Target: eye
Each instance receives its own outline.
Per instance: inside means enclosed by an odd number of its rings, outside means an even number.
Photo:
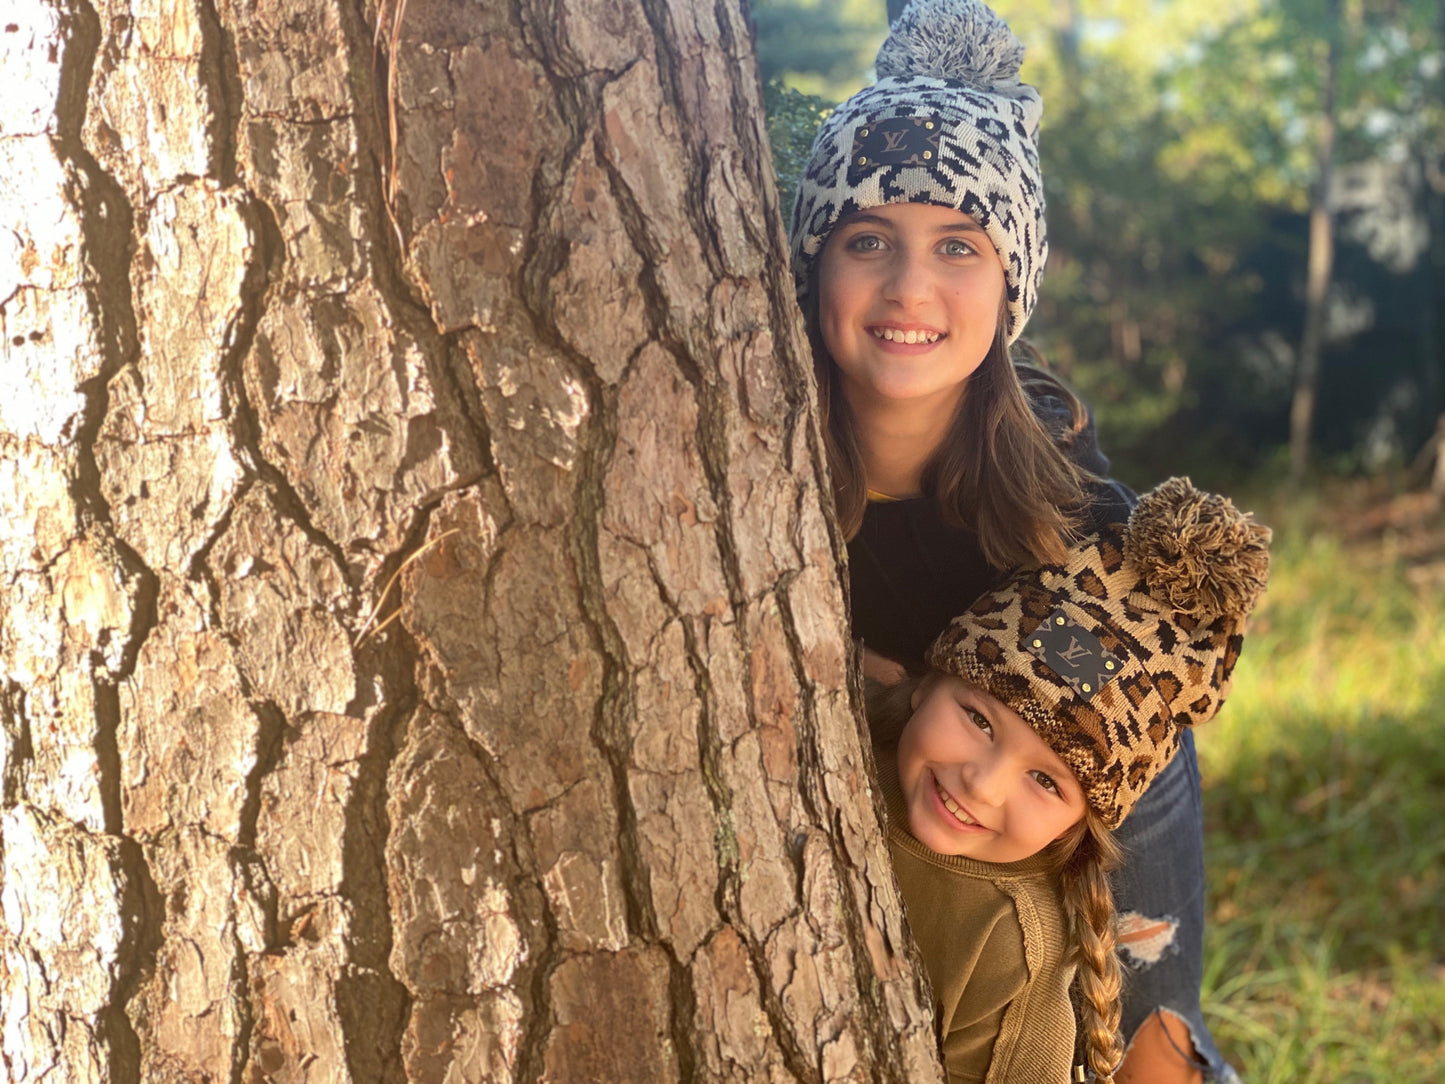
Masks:
[[[940,243],[939,250],[943,255],[951,257],[961,257],[975,255],[978,251],[972,244],[960,238],[949,238]]]
[[[980,713],[976,710],[972,708],[965,708],[966,713],[970,719],[979,730],[992,737],[993,729],[991,723]]]
[[[1030,773],[1036,782],[1045,790],[1056,795],[1062,794],[1056,782],[1051,776],[1044,772],[1039,770],[1035,770]]]
[[[882,238],[875,234],[869,233],[858,233],[848,239],[846,245],[847,249],[854,252],[867,253],[880,251],[885,246]]]

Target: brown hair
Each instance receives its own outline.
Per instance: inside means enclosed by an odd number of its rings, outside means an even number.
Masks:
[[[922,675],[912,676],[893,684],[887,684],[872,678],[866,678],[864,682],[864,695],[865,713],[873,745],[881,747],[892,747],[897,745],[902,732],[913,712],[911,700],[914,691],[922,681]]]
[[[1001,313],[993,341],[977,370],[967,378],[967,391],[943,443],[925,469],[922,488],[937,501],[945,522],[975,530],[985,559],[995,568],[1006,569],[1034,560],[1060,562],[1065,555],[1065,541],[1078,525],[1084,498],[1082,483],[1089,476],[1062,451],[1088,420],[1081,402],[1059,379],[1041,368],[1042,360],[1032,347],[1023,346],[1028,362],[1016,362],[1007,343],[1005,321]],[[839,523],[847,540],[860,530],[866,504],[866,482],[852,416],[841,390],[837,367],[821,338],[817,261],[804,302],[805,321],[813,354],[825,448]],[[1030,407],[1030,395],[1050,394],[1067,404],[1071,418],[1051,434]]]
[[[1093,807],[1087,807],[1084,817],[1046,848],[1059,883],[1069,949],[1076,968],[1075,989],[1080,1032],[1096,1084],[1113,1084],[1113,1072],[1123,1057],[1123,1044],[1120,1032],[1122,973],[1118,957],[1115,906],[1107,875],[1121,863],[1122,850]],[[911,696],[923,678],[910,678],[890,686],[871,679],[865,682],[865,699],[869,726],[874,743],[884,748],[895,746],[912,713]]]

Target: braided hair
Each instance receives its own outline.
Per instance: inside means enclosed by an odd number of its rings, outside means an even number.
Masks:
[[[1051,846],[1059,879],[1070,947],[1076,967],[1075,998],[1082,1041],[1096,1084],[1113,1084],[1113,1074],[1124,1054],[1120,1030],[1122,974],[1118,956],[1115,906],[1107,875],[1120,864],[1122,850],[1091,806],[1083,819]]]

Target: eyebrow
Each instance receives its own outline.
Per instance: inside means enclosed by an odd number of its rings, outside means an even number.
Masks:
[[[932,231],[937,234],[956,232],[968,232],[977,233],[987,236],[986,230],[969,217],[954,222],[941,224]],[[866,212],[855,212],[844,222],[840,223],[840,228],[845,228],[857,224],[871,224],[895,229],[894,223],[886,217]]]

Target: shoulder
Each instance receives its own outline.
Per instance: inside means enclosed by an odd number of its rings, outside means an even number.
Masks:
[[[1020,886],[990,873],[982,864],[934,854],[910,835],[891,809],[888,839],[899,887],[904,899],[912,932],[933,974],[935,991],[943,1001],[965,1001],[981,1009],[1005,1005],[1027,982],[1037,938],[1025,927],[1036,924],[1033,909],[1027,902],[1021,910],[1017,896]]]
[[[1089,476],[1085,482],[1086,506],[1084,512],[1084,527],[1089,534],[1110,525],[1126,522],[1138,498],[1128,486],[1110,476],[1110,461],[1102,452],[1092,411],[1050,374],[1039,374],[1031,370],[1031,377],[1024,384],[1033,411],[1060,451]]]
[[[1100,449],[1092,411],[1060,383],[1033,378],[1024,385],[1033,412],[1060,451],[1079,467],[1097,476],[1107,476],[1110,462]]]
[[[944,987],[938,1007],[943,1028],[942,1043],[944,1059],[951,1084],[980,1084],[991,1075],[995,1060],[1006,1066],[1012,1059],[1013,1037],[1005,1023],[1013,1006],[1019,1001],[1031,982],[1022,931],[1017,921],[1000,914],[976,946],[967,975],[946,977],[942,983],[935,981],[935,988]]]
[[[1096,533],[1111,525],[1121,525],[1127,522],[1139,497],[1133,490],[1123,483],[1111,478],[1098,478],[1087,482],[1084,487],[1086,496],[1084,523],[1085,532],[1091,534]]]

